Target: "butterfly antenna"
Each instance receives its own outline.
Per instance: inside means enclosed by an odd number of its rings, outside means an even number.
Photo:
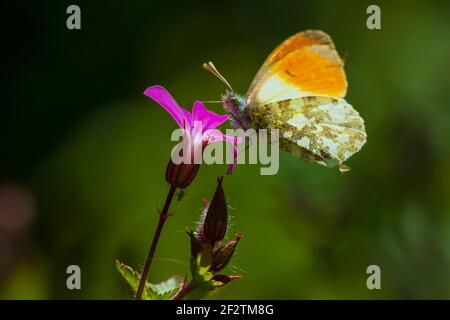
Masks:
[[[223,102],[219,100],[209,100],[207,101],[203,101],[203,103],[208,104],[222,104]]]
[[[203,68],[204,68],[210,72],[223,82],[227,87],[230,91],[234,93],[234,91],[231,86],[225,78],[221,75],[212,62],[208,62],[203,64]]]

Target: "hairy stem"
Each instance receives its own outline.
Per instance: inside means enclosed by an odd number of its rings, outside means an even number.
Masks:
[[[168,215],[169,208],[174,196],[176,189],[175,185],[171,185],[170,189],[168,194],[162,211],[160,212],[158,225],[155,231],[151,245],[144,267],[136,294],[136,300],[141,300],[142,295],[148,275],[149,270],[154,256],[161,232]]]

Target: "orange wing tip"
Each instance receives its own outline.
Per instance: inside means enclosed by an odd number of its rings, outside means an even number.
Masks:
[[[320,44],[326,44],[331,45],[334,49],[334,45],[330,37],[325,33],[321,31],[317,30],[309,30],[302,32],[300,32],[290,37],[281,43],[269,56],[267,61],[272,64],[286,55],[291,52],[308,46]]]
[[[341,97],[345,96],[347,88],[347,82],[343,66],[338,56],[329,51],[331,49],[324,46],[314,46],[309,48],[305,48],[291,53],[278,62],[273,66],[275,74],[288,84],[298,87],[301,91],[319,95],[325,95],[335,97]]]

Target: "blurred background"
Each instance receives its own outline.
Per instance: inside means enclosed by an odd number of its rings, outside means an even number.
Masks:
[[[301,161],[289,154],[281,154],[280,172],[274,176],[260,176],[258,165],[239,165],[235,173],[223,182],[233,220],[229,236],[241,231],[245,234],[227,272],[244,276],[213,295],[212,299],[416,299],[450,299],[450,110],[449,106],[450,60],[450,6],[448,1],[261,1],[253,3],[235,0],[226,2],[114,1],[2,2],[3,38],[3,83],[0,121],[0,299],[128,299],[132,294],[114,266],[115,258],[138,269],[142,267],[157,220],[157,209],[162,207],[168,188],[163,175],[173,144],[169,137],[176,124],[166,112],[142,93],[148,85],[163,84],[183,107],[190,109],[194,100],[216,100],[226,88],[200,66],[211,59],[236,90],[244,94],[260,65],[273,48],[290,35],[305,29],[320,29],[330,34],[345,61],[349,84],[347,99],[365,118],[369,142],[348,163],[353,170],[347,174]],[[171,208],[175,215],[167,221],[150,274],[151,282],[160,282],[173,274],[188,274],[189,242],[184,230],[194,227],[201,212],[203,198],[211,198],[217,175],[224,173],[226,166],[203,166],[183,200]],[[66,7],[75,3],[81,7],[81,30],[71,31],[66,28]],[[66,267],[73,264],[81,266],[81,290],[66,289]],[[381,266],[381,290],[366,289],[366,268],[373,264]],[[381,30],[366,29],[367,7],[375,3],[381,7]],[[219,105],[208,105],[217,112],[224,112]]]

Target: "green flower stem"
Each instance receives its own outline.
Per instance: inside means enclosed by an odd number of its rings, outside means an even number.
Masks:
[[[141,300],[142,295],[148,275],[149,269],[155,253],[162,229],[166,220],[169,215],[169,208],[174,196],[176,190],[176,186],[172,185],[171,186],[168,194],[162,211],[160,212],[159,221],[153,237],[152,243],[147,257],[136,294],[136,300]]]

